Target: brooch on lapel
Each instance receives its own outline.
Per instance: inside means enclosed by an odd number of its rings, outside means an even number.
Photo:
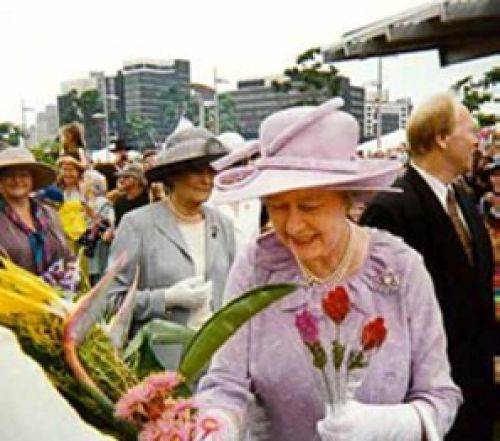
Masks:
[[[394,293],[399,290],[400,285],[400,281],[398,275],[391,269],[387,268],[382,271],[375,283],[375,291],[376,291],[384,295],[389,295]]]

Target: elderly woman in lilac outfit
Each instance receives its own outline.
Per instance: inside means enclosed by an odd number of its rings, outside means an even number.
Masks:
[[[354,118],[339,109],[343,102],[337,98],[316,107],[291,108],[271,115],[261,125],[259,138],[261,157],[254,165],[226,171],[216,177],[219,202],[230,202],[259,197],[267,207],[274,230],[260,237],[237,258],[226,287],[226,298],[230,299],[252,288],[268,283],[295,282],[300,286],[294,293],[272,305],[245,324],[217,353],[206,376],[201,380],[198,397],[202,413],[218,422],[216,431],[202,439],[227,441],[244,439],[250,426],[249,409],[257,402],[267,416],[267,438],[274,441],[393,440],[440,440],[450,428],[462,399],[460,391],[451,379],[442,320],[430,278],[419,255],[396,237],[384,232],[355,225],[348,221],[346,215],[350,201],[356,196],[363,197],[374,191],[388,191],[399,167],[398,162],[391,160],[364,160],[355,158],[359,128]],[[334,336],[334,325],[324,314],[321,307],[322,296],[336,286],[343,286],[350,295],[352,309],[342,327],[344,341],[356,338],[363,324],[375,316],[383,316],[388,330],[387,340],[373,357],[363,373],[361,384],[354,391],[354,397],[338,412],[325,412],[325,401],[318,386],[317,375],[294,323],[296,313],[306,307],[318,317],[323,347],[328,348]],[[333,373],[327,370],[326,375],[331,378]]]

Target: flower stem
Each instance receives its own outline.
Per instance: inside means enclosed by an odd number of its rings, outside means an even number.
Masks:
[[[321,371],[323,381],[324,381],[326,393],[327,395],[327,402],[332,406],[333,406],[334,400],[333,392],[331,388],[331,386],[326,375],[326,372],[323,368]]]
[[[334,371],[335,391],[335,395],[336,399],[335,400],[336,404],[339,404],[341,400],[340,385],[340,369],[343,363],[344,362],[342,362],[338,369],[335,365],[334,367]],[[340,342],[340,325],[336,323],[335,328],[336,338],[337,342]]]

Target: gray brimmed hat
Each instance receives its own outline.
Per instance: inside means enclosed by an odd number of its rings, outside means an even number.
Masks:
[[[145,177],[143,168],[141,164],[135,163],[131,163],[126,165],[123,169],[115,173],[115,177],[119,178],[122,177],[132,177],[136,179],[143,185],[147,185],[147,181]]]
[[[161,181],[176,173],[204,166],[208,166],[213,161],[227,154],[229,151],[210,131],[204,128],[194,127],[190,127],[179,131],[168,138],[164,150],[157,155],[156,165],[146,172],[146,176],[149,181]]]
[[[55,170],[51,166],[37,161],[31,152],[27,149],[23,147],[8,147],[1,151],[0,152],[0,174],[4,171],[10,168],[21,168],[29,170],[31,172],[33,181],[33,191],[35,191],[51,184],[56,180],[57,174]]]

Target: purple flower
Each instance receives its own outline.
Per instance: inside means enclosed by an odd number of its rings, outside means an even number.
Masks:
[[[303,309],[303,310],[295,315],[295,325],[300,334],[301,338],[305,344],[311,345],[319,341],[319,337],[318,318],[314,315],[307,309]]]

